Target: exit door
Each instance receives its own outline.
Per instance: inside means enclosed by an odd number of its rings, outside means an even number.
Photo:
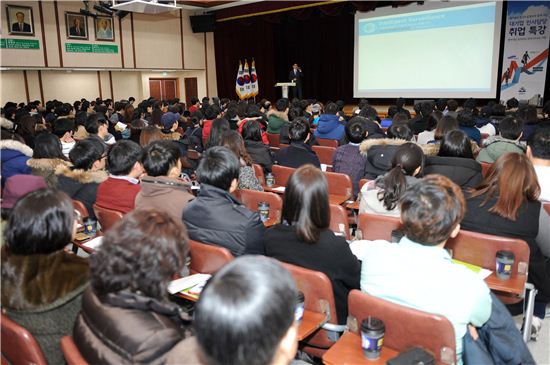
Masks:
[[[170,100],[175,98],[179,98],[178,79],[156,79],[150,78],[149,81],[150,92],[150,96],[158,100]]]

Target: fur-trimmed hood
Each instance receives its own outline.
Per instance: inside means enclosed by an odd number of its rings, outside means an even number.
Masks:
[[[0,143],[0,149],[5,150],[3,149],[8,149],[12,150],[17,151],[25,155],[25,156],[32,157],[33,153],[33,150],[28,146],[16,140],[9,139],[7,140],[1,140]]]
[[[103,170],[92,171],[88,170],[76,169],[72,170],[69,166],[59,165],[55,170],[55,174],[58,176],[64,176],[71,179],[75,180],[82,184],[94,183],[98,184],[104,182],[108,177],[108,173]]]
[[[14,126],[14,123],[8,119],[3,117],[0,117],[0,127],[6,129],[12,130]]]
[[[398,146],[403,144],[409,142],[409,141],[402,139],[397,139],[383,138],[381,139],[368,139],[362,142],[359,147],[360,151],[363,155],[367,156],[369,149],[374,146]]]
[[[41,312],[56,308],[71,300],[76,296],[81,294],[87,285],[89,278],[89,267],[88,260],[62,250],[46,255],[41,254],[31,255],[18,255],[10,254],[4,248],[1,259],[2,265],[1,271],[2,275],[2,306],[11,309],[21,311]]]
[[[27,165],[33,169],[52,170],[56,170],[60,166],[64,166],[71,167],[71,162],[57,158],[44,158],[36,159],[32,158],[27,161]]]

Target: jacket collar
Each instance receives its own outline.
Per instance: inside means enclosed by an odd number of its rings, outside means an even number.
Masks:
[[[82,184],[93,183],[101,183],[107,179],[108,175],[106,171],[100,170],[95,171],[78,169],[71,169],[70,167],[63,165],[59,165],[55,170],[55,174],[63,176],[77,181]]]
[[[308,144],[303,142],[299,142],[291,141],[290,145],[294,147],[306,150],[310,152],[313,152],[312,147]]]
[[[32,168],[47,170],[55,170],[59,165],[66,166],[71,166],[71,162],[57,158],[40,158],[38,159],[32,158],[27,161],[27,165]]]
[[[147,184],[162,186],[168,186],[182,189],[186,190],[190,188],[191,184],[179,179],[172,178],[165,176],[158,176],[156,177],[146,176],[141,179],[142,188]]]
[[[222,198],[226,199],[230,201],[234,204],[241,205],[241,202],[238,200],[227,191],[208,184],[201,184],[201,188],[199,193],[199,197],[218,198],[216,199]]]
[[[12,140],[9,139],[5,140],[1,140],[0,143],[0,149],[8,149],[17,151],[25,155],[25,156],[32,157],[33,153],[33,150],[28,146],[16,140]]]

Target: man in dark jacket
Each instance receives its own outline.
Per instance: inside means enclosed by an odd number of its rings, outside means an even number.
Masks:
[[[201,189],[197,199],[190,202],[183,213],[183,220],[187,227],[190,238],[200,242],[222,246],[230,250],[233,255],[238,256],[245,254],[264,254],[264,244],[263,239],[265,228],[258,213],[250,211],[230,194],[237,190],[240,164],[235,155],[228,149],[224,147],[211,147],[203,156],[197,170],[198,180],[201,184]]]
[[[320,169],[320,162],[317,156],[307,142],[310,136],[310,130],[309,123],[303,118],[299,118],[290,123],[289,134],[291,142],[289,147],[281,149],[277,154],[276,160],[280,165],[293,168],[297,168],[306,164],[312,164]]]

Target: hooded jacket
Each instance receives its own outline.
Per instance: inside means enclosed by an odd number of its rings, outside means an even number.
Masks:
[[[512,140],[506,139],[499,136],[495,136],[488,139],[485,147],[481,149],[476,159],[478,162],[493,163],[502,155],[510,152],[515,153],[524,154],[526,150],[525,146],[519,142]]]
[[[402,139],[394,139],[384,138],[382,139],[368,139],[362,142],[359,148],[362,155],[366,156],[365,172],[363,178],[373,180],[389,171],[392,166],[391,162],[396,149],[401,145],[409,141]]]
[[[482,180],[482,171],[480,163],[471,158],[449,157],[432,156],[427,158],[424,170],[424,176],[431,174],[440,174],[447,177],[462,188],[472,188],[478,186]]]
[[[60,165],[55,171],[58,180],[57,187],[60,190],[68,194],[72,199],[80,201],[85,205],[91,218],[96,218],[93,209],[93,205],[96,201],[97,189],[100,183],[104,181],[108,178],[107,172],[102,170],[95,171],[78,169],[72,169],[66,166]]]
[[[141,189],[135,200],[135,209],[146,208],[155,208],[168,213],[178,220],[180,220],[184,210],[190,200],[195,198],[189,191],[189,184],[177,179],[171,178],[164,176],[152,177],[148,176],[141,179]]]
[[[337,140],[339,141],[343,138],[345,131],[344,125],[340,124],[338,115],[328,114],[321,114],[317,127],[314,133],[314,135],[318,138]]]
[[[272,111],[269,116],[268,121],[267,133],[279,134],[280,132],[281,127],[286,123],[288,123],[288,117],[287,113],[278,111]]]
[[[2,165],[1,170],[2,186],[9,177],[19,174],[31,174],[31,169],[27,164],[27,162],[33,154],[33,150],[26,145],[16,140],[8,140],[0,140],[1,160]]]
[[[273,157],[270,150],[268,146],[263,143],[259,141],[245,140],[244,142],[246,150],[250,156],[254,163],[261,165],[265,173],[266,172],[271,172],[273,163]]]
[[[59,345],[61,337],[71,334],[72,328],[76,317],[81,307],[82,293],[87,285],[89,276],[88,260],[62,250],[46,255],[42,254],[30,255],[13,255],[2,249],[1,281],[2,285],[2,306],[7,312],[7,316],[31,332],[39,344],[49,364],[64,364],[64,358]]]
[[[202,184],[198,197],[189,203],[183,213],[183,220],[187,227],[190,239],[227,248],[235,256],[240,256],[244,254],[264,254],[264,238],[265,228],[258,213],[250,211],[244,206],[227,191],[208,184]]]
[[[73,336],[76,345],[84,358],[91,364],[165,364],[166,357],[180,341],[191,335],[189,318],[178,305],[169,301],[152,298],[125,290],[119,292],[107,294],[100,298],[94,294],[93,289],[89,288],[84,292],[82,300],[82,309],[75,322]],[[188,348],[179,348],[178,363],[183,364],[197,363],[194,352]]]
[[[33,175],[38,176],[42,176],[45,180],[48,186],[48,187],[55,188],[57,187],[57,177],[55,174],[55,170],[60,166],[71,167],[71,162],[57,158],[42,158],[38,159],[32,158],[27,161],[27,165],[31,168]]]

